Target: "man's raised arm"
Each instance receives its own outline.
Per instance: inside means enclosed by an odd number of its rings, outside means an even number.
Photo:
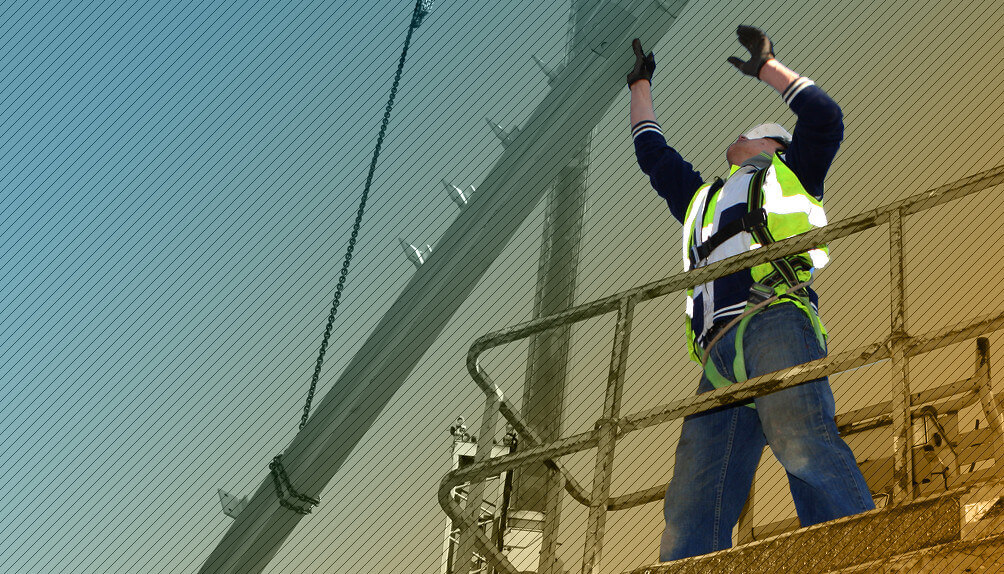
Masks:
[[[792,141],[785,155],[785,161],[798,176],[803,186],[820,200],[823,195],[823,182],[843,139],[843,116],[840,107],[821,89],[808,78],[801,76],[778,61],[775,57],[772,43],[763,31],[751,26],[738,26],[737,33],[739,41],[750,53],[750,60],[744,61],[736,57],[731,57],[727,60],[745,74],[758,78],[775,89],[798,117],[793,133]]]
[[[636,60],[634,68],[626,77],[631,94],[630,119],[637,160],[643,172],[649,176],[652,185],[659,195],[665,199],[674,217],[682,222],[690,199],[703,182],[700,174],[674,149],[667,144],[660,126],[656,121],[651,92],[651,81],[655,68],[654,54],[650,52],[646,56],[639,40],[635,39],[632,44]]]

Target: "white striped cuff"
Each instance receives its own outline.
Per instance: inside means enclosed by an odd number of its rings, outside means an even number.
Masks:
[[[804,77],[800,77],[794,81],[783,91],[782,96],[783,101],[788,105],[790,105],[792,100],[804,89],[809,86],[815,85],[811,79]]]
[[[647,132],[654,132],[663,135],[661,128],[658,123],[648,120],[638,122],[632,129],[632,139],[636,138],[641,134]]]
[[[715,310],[713,314],[713,321],[717,321],[721,319],[739,315],[744,311],[748,301],[742,301],[742,302]]]

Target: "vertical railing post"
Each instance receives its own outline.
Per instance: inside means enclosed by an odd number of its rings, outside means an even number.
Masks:
[[[480,430],[477,437],[477,447],[475,455],[475,462],[481,462],[490,458],[492,454],[493,438],[500,411],[501,393],[496,386],[496,393],[487,395]],[[461,527],[453,568],[453,572],[460,574],[466,574],[470,571],[475,549],[475,532]],[[464,511],[470,519],[470,523],[476,526],[479,522],[486,481],[480,481],[469,485],[468,497]]]
[[[899,504],[914,499],[912,448],[913,439],[911,409],[911,396],[909,376],[909,361],[905,351],[908,340],[906,321],[906,303],[903,240],[903,219],[902,210],[897,210],[890,214],[891,301],[891,332],[889,340],[893,371],[892,422],[894,458],[893,480],[893,504]]]
[[[995,463],[1004,456],[1004,419],[996,401],[992,390],[990,373],[989,340],[981,336],[977,341],[976,371],[977,391],[985,415],[994,436],[991,442],[993,446]]]
[[[618,313],[610,368],[604,401],[603,418],[597,423],[598,443],[592,490],[585,542],[583,563],[581,573],[586,574],[595,574],[599,572],[606,518],[607,507],[609,498],[617,434],[617,420],[619,416],[634,305],[634,300],[626,297],[621,303]]]
[[[538,574],[564,574],[559,568],[557,556],[559,533],[559,527],[562,497],[565,483],[559,472],[549,468],[548,475],[548,485],[546,491],[546,509],[542,529],[541,550],[538,569]]]

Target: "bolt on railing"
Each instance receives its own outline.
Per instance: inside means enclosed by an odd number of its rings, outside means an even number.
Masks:
[[[516,468],[542,461],[561,473],[570,496],[589,508],[582,574],[598,573],[607,512],[662,500],[665,484],[618,497],[609,494],[616,440],[631,432],[718,407],[742,404],[758,396],[780,391],[812,380],[892,358],[895,380],[892,418],[894,427],[894,505],[913,498],[910,396],[908,358],[1004,328],[1004,313],[993,314],[920,337],[907,335],[902,218],[1004,183],[1004,165],[984,172],[728,259],[572,308],[557,315],[541,318],[479,337],[470,348],[467,359],[468,372],[487,396],[486,412],[500,412],[530,448],[497,458],[482,458],[470,466],[448,473],[440,483],[439,503],[455,525],[468,532],[469,548],[484,557],[499,573],[520,574],[476,526],[474,520],[449,496],[452,488],[464,482],[474,483]],[[633,311],[638,303],[668,295],[759,264],[803,252],[839,238],[849,236],[886,223],[890,224],[892,299],[891,335],[882,341],[630,415],[619,415]],[[603,414],[593,431],[576,434],[545,445],[501,395],[497,387],[478,363],[479,356],[488,349],[511,343],[554,327],[575,323],[616,311],[617,319]],[[557,459],[561,457],[597,447],[592,493],[587,493]]]

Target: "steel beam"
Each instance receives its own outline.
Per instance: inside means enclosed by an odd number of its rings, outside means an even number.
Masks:
[[[533,317],[538,318],[557,314],[573,306],[579,255],[579,247],[585,202],[586,175],[590,137],[571,157],[570,164],[562,168],[548,196],[547,216],[542,239]],[[522,409],[525,420],[544,442],[555,441],[561,436],[568,351],[570,345],[571,325],[563,325],[531,337]],[[557,534],[560,522],[560,496],[563,485],[561,475],[542,462],[516,471],[512,502],[512,511],[531,511],[543,514],[542,543],[537,574],[561,574],[553,571],[557,560]]]
[[[630,41],[638,36],[648,45],[656,45],[670,28],[686,1],[619,0],[601,3],[583,27],[579,52],[572,54],[557,74],[553,87],[480,185],[478,193],[445,233],[435,253],[422,265],[366,340],[286,450],[282,459],[291,482],[297,491],[313,496],[320,494],[433,343],[534,208],[547,184],[568,161],[568,154],[585,139],[615,100],[626,97],[624,74],[632,64]],[[236,519],[200,570],[206,574],[261,573],[303,517],[280,506],[270,478],[266,476],[244,511]]]

